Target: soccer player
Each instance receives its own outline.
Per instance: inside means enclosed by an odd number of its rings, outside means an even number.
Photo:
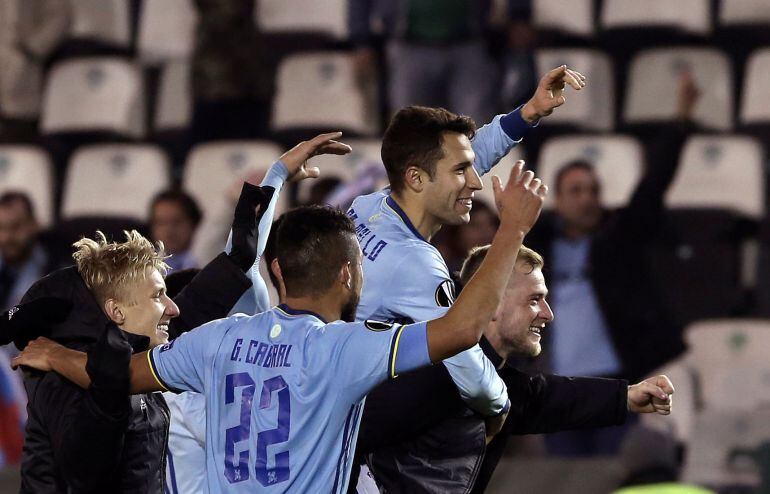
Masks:
[[[207,469],[209,492],[346,492],[351,462],[351,448],[358,430],[358,416],[365,394],[380,382],[404,372],[439,361],[476,344],[496,308],[515,262],[517,250],[538,216],[548,189],[518,164],[504,190],[496,179],[495,192],[502,225],[482,266],[452,309],[436,320],[405,325],[378,322],[346,323],[338,320],[353,320],[363,283],[362,255],[351,219],[339,211],[318,207],[302,208],[286,213],[277,233],[277,260],[286,293],[285,304],[253,317],[238,315],[209,323],[174,340],[173,342],[131,358],[131,389],[133,393],[164,389],[199,391],[207,396]],[[13,362],[45,370],[54,370],[75,381],[85,379],[86,355],[40,339],[32,342]]]
[[[439,253],[429,242],[443,225],[468,223],[474,192],[482,188],[479,176],[485,174],[520,141],[529,128],[565,102],[563,92],[566,83],[577,90],[585,86],[585,77],[562,65],[544,75],[531,99],[523,106],[506,115],[499,115],[477,131],[472,119],[438,108],[406,107],[395,114],[383,137],[382,156],[391,188],[356,198],[348,212],[356,224],[356,230],[364,255],[364,290],[355,320],[377,319],[404,323],[435,318],[443,315],[454,301],[454,286],[445,262]],[[475,347],[443,363],[463,400],[476,412],[489,418],[487,435],[491,436],[501,426],[508,400],[505,385],[479,347]],[[375,417],[388,415],[395,409],[409,406],[409,402],[389,400],[390,388],[408,388],[403,382],[394,381],[378,389],[367,398],[365,413]],[[453,477],[467,479],[473,475],[474,467],[458,469],[456,463],[449,462],[442,466],[442,459],[431,458],[431,464],[453,473]],[[473,439],[483,442],[484,436]]]

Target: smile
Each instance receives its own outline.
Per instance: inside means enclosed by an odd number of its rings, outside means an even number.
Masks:
[[[456,201],[466,208],[471,209],[472,207],[473,199],[471,198],[463,198]]]

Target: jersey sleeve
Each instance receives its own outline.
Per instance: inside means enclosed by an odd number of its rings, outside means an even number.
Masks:
[[[429,253],[422,251],[419,257],[404,259],[393,272],[393,281],[388,292],[386,305],[400,317],[411,321],[436,319],[442,317],[454,302],[455,296],[455,287],[442,260],[433,258],[437,253]],[[508,397],[506,387],[493,365],[486,357],[479,346],[475,346],[443,361],[462,398],[472,409],[485,416],[495,415],[502,412],[508,401]]]
[[[516,145],[521,141],[528,130],[532,128],[521,116],[521,106],[508,114],[495,116],[492,121],[479,129],[472,141],[472,147],[475,154],[474,166],[480,176],[487,173]]]
[[[266,211],[261,217],[258,225],[257,256],[254,263],[247,273],[248,278],[252,281],[252,288],[246,291],[231,309],[230,314],[242,313],[252,315],[266,310],[271,306],[267,286],[260,274],[259,267],[267,242],[274,217],[276,207],[281,190],[288,176],[288,170],[280,159],[271,166],[260,185],[262,187],[269,187],[274,189]],[[225,250],[228,254],[232,246],[232,231],[230,231]]]
[[[154,377],[165,390],[174,392],[191,391],[204,393],[204,370],[212,368],[216,349],[224,336],[224,331],[233,323],[233,318],[226,318],[213,321],[186,333],[166,344],[154,348],[147,353],[149,364]]]
[[[431,364],[428,352],[427,339],[427,323],[423,322],[405,325],[369,320],[361,323],[346,324],[338,333],[338,338],[333,353],[335,360],[335,379],[342,379],[353,394],[352,399],[360,399],[380,383],[388,379],[394,379],[400,374]]]

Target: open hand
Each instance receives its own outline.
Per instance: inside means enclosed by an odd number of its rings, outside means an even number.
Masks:
[[[26,347],[21,351],[19,355],[12,359],[11,366],[14,370],[20,366],[30,367],[42,371],[49,371],[53,370],[51,360],[52,353],[63,347],[57,343],[45,337],[40,337],[28,343]]]
[[[585,76],[578,72],[568,68],[565,64],[546,73],[540,80],[537,88],[534,94],[521,110],[521,115],[527,122],[532,123],[543,117],[550,115],[555,109],[565,103],[566,99],[563,93],[565,87],[568,83],[573,89],[579,90],[586,86],[586,80]]]
[[[645,380],[628,388],[628,409],[633,412],[640,413],[657,413],[661,415],[670,415],[672,408],[672,396],[674,392],[674,388],[668,377],[664,375],[659,375]]]
[[[281,156],[281,160],[286,166],[289,172],[288,181],[293,182],[297,182],[307,178],[316,178],[320,176],[320,171],[318,167],[306,167],[307,161],[314,156],[326,154],[344,155],[350,153],[352,150],[350,146],[341,142],[334,140],[342,136],[342,132],[333,132],[319,135],[310,140],[301,142]]]
[[[498,176],[493,176],[493,189],[495,201],[501,220],[501,228],[512,229],[523,234],[528,233],[538,218],[543,206],[544,200],[548,192],[548,187],[542,183],[540,179],[535,177],[533,171],[523,171],[524,161],[519,159],[512,169],[508,182],[504,189]]]

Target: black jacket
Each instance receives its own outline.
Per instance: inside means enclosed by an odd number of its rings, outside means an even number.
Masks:
[[[684,352],[681,325],[676,321],[650,271],[650,264],[646,261],[652,244],[658,238],[664,219],[664,196],[676,172],[680,149],[689,129],[686,125],[670,128],[656,140],[649,156],[647,171],[634,192],[628,205],[620,210],[606,213],[600,227],[593,236],[589,257],[589,273],[600,307],[608,325],[612,342],[623,367],[621,376],[635,382]],[[549,283],[549,263],[553,243],[559,233],[558,221],[554,214],[543,214],[527,236],[525,244],[542,254],[546,262],[543,273]],[[550,336],[547,331],[544,336],[543,353],[535,363],[542,371],[549,360]],[[553,310],[558,314],[558,305]]]
[[[454,493],[483,492],[511,434],[530,434],[623,424],[627,414],[627,381],[617,379],[575,378],[542,375],[530,376],[508,365],[501,366],[502,360],[483,338],[480,345],[487,356],[499,369],[498,373],[506,384],[511,402],[511,409],[503,429],[489,445],[485,447],[485,425],[483,419],[469,411],[460,398],[450,376],[443,365],[436,365],[401,376],[390,385],[379,387],[367,397],[358,441],[356,454],[366,458],[375,477],[387,493]]]
[[[37,494],[94,492],[107,493],[163,493],[169,416],[165,401],[160,393],[134,395],[108,413],[97,405],[91,390],[84,390],[54,372],[28,374],[24,379],[28,395],[28,417],[21,469],[22,484],[20,492]],[[170,328],[171,338],[211,320],[225,316],[251,283],[244,273],[225,254],[221,254],[204,268],[174,300],[179,307],[181,315],[171,320]],[[45,296],[72,300],[74,309],[66,320],[53,328],[51,338],[71,348],[86,351],[97,342],[108,321],[75,268],[71,267],[57,271],[37,282],[24,297],[23,303]],[[135,353],[146,350],[149,342],[148,338],[125,333]]]

